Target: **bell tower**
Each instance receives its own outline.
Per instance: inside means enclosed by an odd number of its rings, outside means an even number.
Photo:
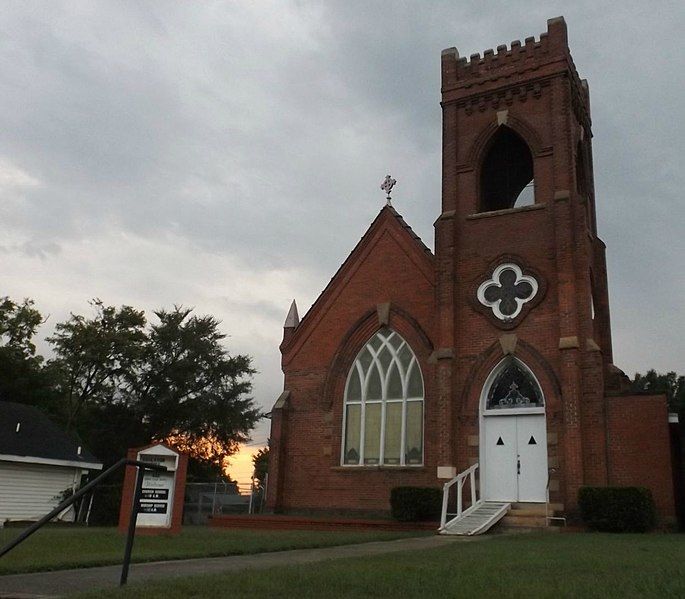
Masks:
[[[539,383],[544,396],[548,458],[547,483],[552,501],[572,508],[580,485],[607,483],[605,388],[619,382],[613,368],[604,243],[597,237],[592,162],[592,136],[588,84],[578,76],[568,46],[566,22],[560,17],[548,20],[546,33],[465,58],[453,47],[442,52],[443,161],[442,166],[442,211],[436,222],[436,305],[438,340],[436,389],[442,426],[440,463],[462,469],[478,459],[479,445],[483,443],[481,404],[487,378],[507,355],[523,363]]]

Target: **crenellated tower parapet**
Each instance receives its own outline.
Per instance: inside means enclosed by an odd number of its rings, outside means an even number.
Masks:
[[[589,133],[591,123],[587,82],[579,78],[568,47],[567,27],[563,16],[547,20],[547,30],[538,37],[526,37],[523,43],[519,40],[512,41],[510,45],[498,45],[496,50],[488,49],[481,54],[475,53],[468,57],[461,57],[455,47],[442,50],[442,85],[443,103],[457,102],[458,107],[464,107],[469,114],[476,110],[483,112],[487,107],[498,108],[509,106],[515,103],[540,98],[543,88],[548,86],[550,78],[562,73],[569,78],[573,97],[573,109],[577,119]]]

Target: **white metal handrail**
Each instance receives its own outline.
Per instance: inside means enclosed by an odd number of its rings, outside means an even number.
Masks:
[[[557,521],[562,521],[564,526],[568,525],[566,517],[562,516],[550,516],[550,488],[551,474],[556,472],[556,468],[548,468],[548,474],[546,488],[546,521],[548,522],[552,520]]]
[[[442,507],[440,529],[444,528],[446,524],[448,515],[454,516],[458,518],[463,514],[463,487],[468,477],[470,483],[471,499],[471,508],[477,504],[476,481],[476,471],[480,465],[476,463],[447,482],[443,486],[443,498]],[[457,483],[457,512],[448,514],[447,509],[448,508],[450,488]]]

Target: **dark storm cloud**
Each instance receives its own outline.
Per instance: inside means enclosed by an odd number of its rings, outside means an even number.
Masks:
[[[83,309],[70,303],[95,295],[155,307],[182,301],[219,314],[238,351],[253,352],[258,362],[257,397],[267,408],[281,387],[277,347],[282,318],[294,294],[303,314],[384,204],[379,184],[388,171],[398,180],[393,203],[429,246],[433,246],[433,223],[440,210],[441,120],[439,101],[440,49],[456,45],[463,56],[543,32],[548,18],[564,13],[578,71],[590,81],[594,127],[594,156],[600,233],[607,243],[617,362],[629,371],[651,367],[685,371],[682,340],[684,279],[679,273],[683,244],[683,117],[683,59],[678,39],[685,23],[680,3],[622,3],[285,2],[98,2],[5,2],[0,19],[0,235],[8,293],[34,296],[52,313]]]

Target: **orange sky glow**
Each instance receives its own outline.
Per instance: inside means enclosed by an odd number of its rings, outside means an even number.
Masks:
[[[238,453],[234,454],[229,460],[227,471],[231,478],[237,481],[242,492],[250,484],[253,468],[252,457],[264,446],[250,446],[242,445]]]

